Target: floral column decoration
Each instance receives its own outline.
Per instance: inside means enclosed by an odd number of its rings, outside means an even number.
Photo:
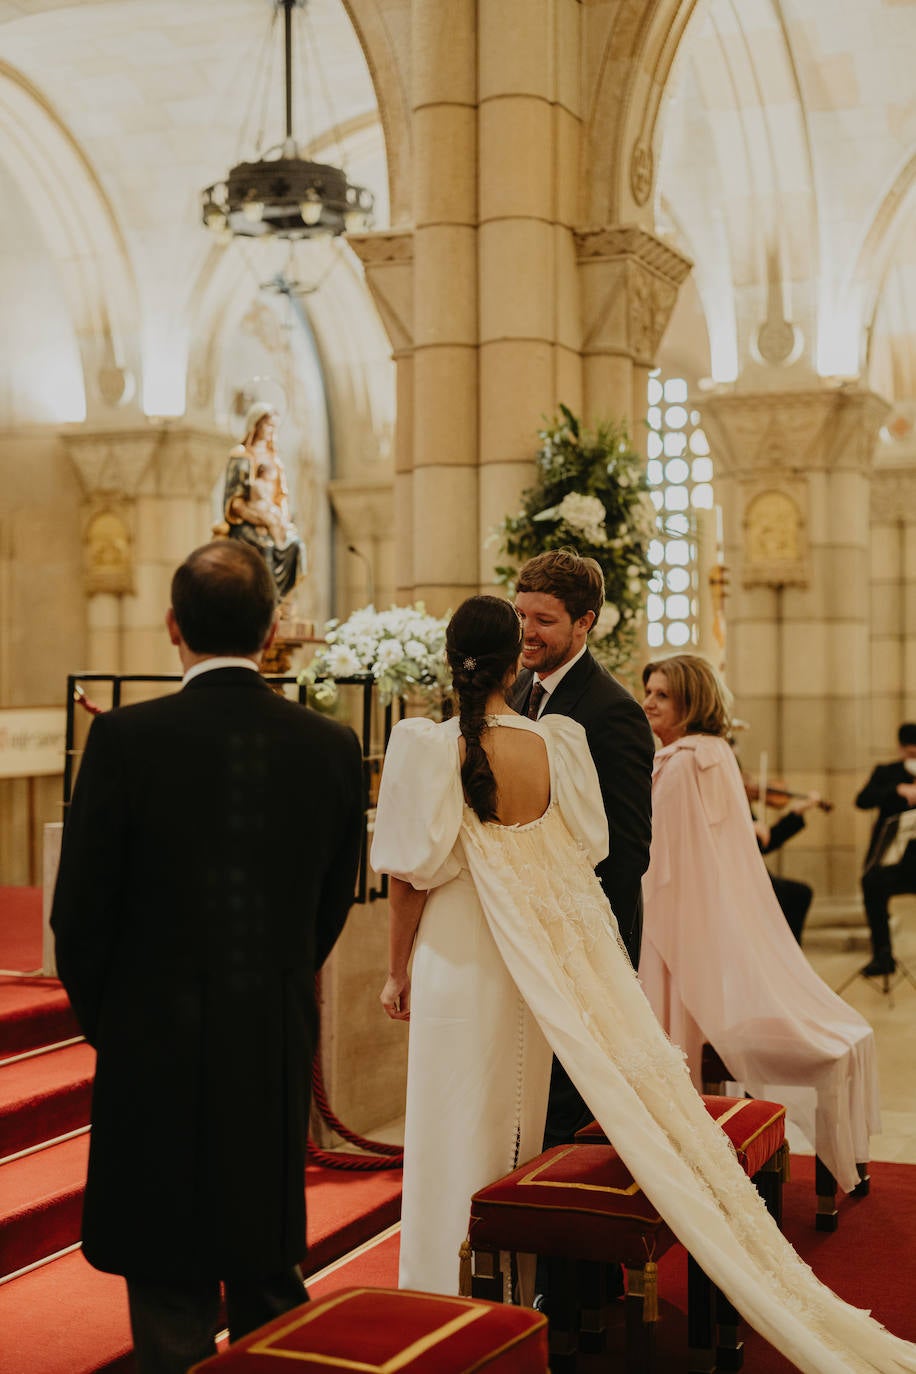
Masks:
[[[497,532],[503,561],[495,569],[496,579],[512,593],[521,563],[542,552],[572,547],[581,556],[594,558],[603,570],[607,600],[590,640],[591,651],[609,668],[619,667],[633,656],[653,568],[648,559],[648,546],[657,533],[658,519],[648,491],[642,458],[632,448],[624,425],[611,421],[600,422],[593,431],[582,429],[576,416],[564,405],[551,425],[539,432],[540,446],[536,456],[537,481],[523,493],[520,513],[505,517]]]

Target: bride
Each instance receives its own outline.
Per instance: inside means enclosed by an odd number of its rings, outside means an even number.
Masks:
[[[608,837],[598,781],[581,726],[557,714],[532,722],[508,709],[505,695],[516,673],[522,632],[511,604],[482,595],[463,602],[449,624],[446,647],[460,706],[459,717],[440,726],[422,719],[403,720],[392,732],[381,787],[371,861],[375,870],[391,874],[390,965],[381,1000],[389,1017],[410,1021],[400,1286],[457,1293],[459,1245],[466,1235],[471,1194],[540,1151],[552,1051],[560,1058],[634,1178],[696,1260],[751,1324],[800,1369],[818,1374],[864,1371],[916,1371],[916,1350],[824,1287],[785,1241],[690,1082],[683,1056],[662,1033],[619,941],[612,912],[592,869],[607,853]]]

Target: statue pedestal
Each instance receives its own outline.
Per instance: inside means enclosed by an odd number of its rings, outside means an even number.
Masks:
[[[309,643],[324,643],[323,639],[314,639],[314,622],[298,619],[280,619],[276,636],[272,644],[262,657],[260,670],[263,675],[285,675],[289,673],[292,657],[296,650]]]

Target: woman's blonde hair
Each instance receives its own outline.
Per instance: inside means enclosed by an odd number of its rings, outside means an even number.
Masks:
[[[643,669],[642,680],[645,688],[652,673],[660,671],[665,677],[672,700],[679,717],[678,723],[685,733],[700,733],[726,737],[731,730],[731,710],[733,702],[731,694],[710,662],[699,655],[681,654],[649,663]]]

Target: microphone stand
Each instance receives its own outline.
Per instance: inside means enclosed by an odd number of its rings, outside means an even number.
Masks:
[[[375,609],[375,587],[374,574],[372,564],[368,556],[353,544],[346,545],[348,552],[358,558],[363,564],[366,570],[366,577],[369,602]]]

